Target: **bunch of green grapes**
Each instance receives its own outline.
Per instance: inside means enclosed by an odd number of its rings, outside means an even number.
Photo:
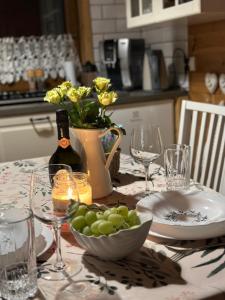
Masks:
[[[80,204],[75,203],[75,204],[71,206],[69,211],[70,217],[70,222],[73,228],[78,231],[88,236],[93,236],[108,235],[116,232],[122,229],[135,228],[140,225],[140,220],[135,210],[129,210],[127,206],[123,205],[117,207],[107,208],[103,209],[95,205],[88,206],[84,204]]]

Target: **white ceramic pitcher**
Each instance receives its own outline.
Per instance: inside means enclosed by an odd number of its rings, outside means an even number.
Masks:
[[[82,157],[86,163],[86,171],[89,175],[89,179],[92,189],[93,199],[97,199],[102,198],[108,195],[112,192],[112,185],[109,171],[109,167],[115,153],[115,152],[121,141],[122,135],[121,130],[111,127],[107,129],[91,129],[71,128],[73,135],[78,139],[81,144],[83,149],[83,153]],[[111,131],[115,131],[119,134],[106,161],[104,151],[102,145],[101,138]]]

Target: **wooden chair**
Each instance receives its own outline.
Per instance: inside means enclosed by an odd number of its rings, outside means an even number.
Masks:
[[[180,120],[178,139],[178,144],[189,144],[191,147],[191,178],[203,185],[204,185],[222,193],[225,195],[225,106],[216,105],[204,103],[195,102],[187,100],[182,101]]]

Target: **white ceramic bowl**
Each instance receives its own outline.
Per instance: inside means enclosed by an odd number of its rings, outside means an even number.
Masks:
[[[103,235],[98,237],[91,236],[87,236],[77,231],[71,226],[71,230],[78,244],[88,252],[102,259],[111,260],[115,260],[123,258],[139,249],[143,244],[149,232],[152,221],[152,214],[148,212],[149,213],[138,213],[141,223],[138,227],[131,229],[127,229],[121,230],[116,233],[106,236]]]
[[[184,240],[195,239],[202,239],[211,238],[224,235],[225,233],[225,196],[214,191],[195,191],[188,190],[186,191],[168,191],[151,195],[151,200],[148,195],[137,203],[137,210],[144,212],[150,211],[153,215],[153,223],[151,227],[152,233],[158,235],[169,238]]]

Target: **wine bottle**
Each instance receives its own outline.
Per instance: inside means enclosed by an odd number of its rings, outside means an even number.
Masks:
[[[70,142],[69,129],[69,123],[67,111],[62,109],[60,109],[56,111],[56,119],[58,134],[58,146],[56,150],[51,157],[49,161],[49,164],[65,164],[70,165],[73,171],[82,171],[83,169],[81,158],[79,154],[73,149]]]

